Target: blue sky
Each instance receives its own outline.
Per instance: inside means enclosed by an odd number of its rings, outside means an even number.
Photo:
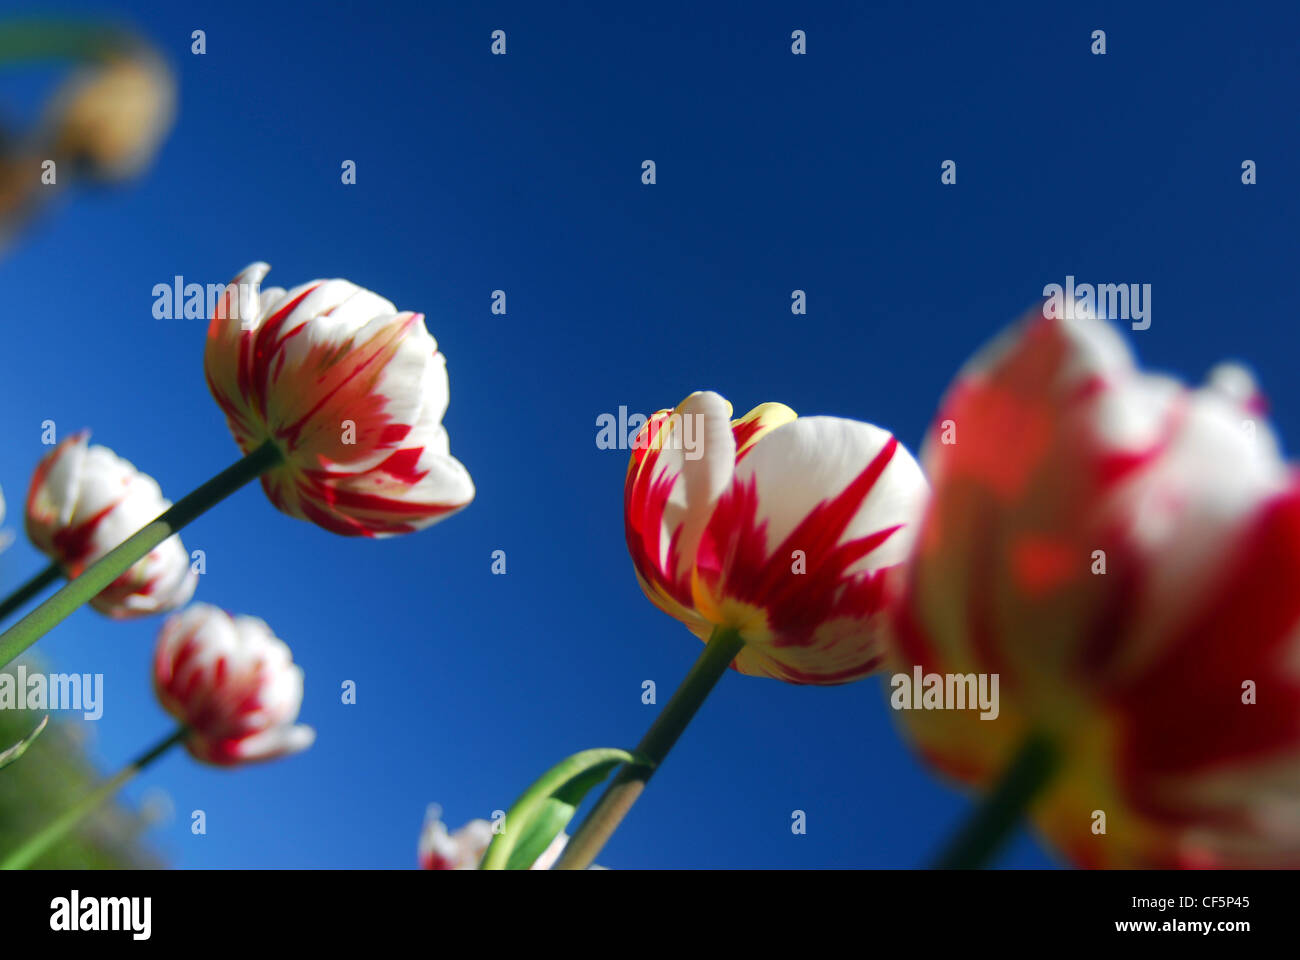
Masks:
[[[184,543],[208,553],[197,599],[266,618],[307,671],[302,719],[320,732],[309,753],[252,770],[208,770],[177,751],[128,790],[167,789],[178,815],[152,836],[180,867],[411,867],[425,804],[439,801],[451,826],[505,807],[542,770],[579,748],[633,745],[653,718],[640,684],[655,679],[663,704],[701,645],[640,595],[623,542],[621,502],[626,453],[596,448],[598,415],[670,407],[693,389],[718,389],[742,412],[763,400],[882,424],[915,450],[946,383],[970,352],[1063,279],[1153,284],[1151,329],[1127,334],[1145,364],[1197,380],[1221,358],[1246,360],[1269,393],[1284,446],[1300,431],[1292,285],[1297,251],[1295,15],[1181,6],[1176,15],[1119,4],[987,6],[955,12],[912,4],[653,3],[615,13],[600,5],[474,4],[472,11],[413,4],[313,6],[264,2],[90,6],[140,27],[180,72],[180,120],[148,176],[115,193],[75,192],[0,262],[5,288],[0,477],[15,528],[46,418],[65,433],[82,427],[157,478],[175,500],[238,455],[202,379],[203,321],[154,319],[152,286],[172,279],[223,283],[251,260],[269,261],[276,286],[341,275],[425,314],[450,366],[452,450],[473,472],[479,497],[467,511],[423,533],[382,543],[341,539],[279,514],[251,487],[187,529]],[[841,688],[801,688],[731,674],[722,683],[600,860],[612,867],[910,867],[926,862],[970,803],[923,768],[899,740],[878,678]],[[105,673],[106,703],[92,742],[106,772],[170,728],[150,691],[148,662],[159,620],[116,625],[82,610],[39,644],[61,669]],[[0,586],[7,590],[41,565],[21,536],[0,559]],[[1001,865],[1049,866],[1052,856],[1022,834]],[[0,74],[16,112],[29,85]],[[791,290],[807,291],[808,316],[790,315]],[[507,56],[490,55],[490,32],[507,31]],[[190,55],[191,30],[207,31],[207,55]],[[507,291],[507,316],[490,314],[492,290]],[[190,835],[193,809],[207,812],[207,836]],[[794,28],[807,31],[807,56],[789,52]],[[791,834],[792,810],[807,811],[808,834]],[[1240,183],[1244,159],[1257,161],[1258,185]],[[1107,31],[1107,55],[1088,52],[1096,28]],[[957,161],[957,185],[939,183],[945,159]],[[490,574],[495,549],[507,551],[507,575]],[[357,682],[357,705],[339,702],[344,680]],[[644,159],[657,162],[657,184],[640,183]],[[340,183],[342,161],[356,161],[357,184]]]

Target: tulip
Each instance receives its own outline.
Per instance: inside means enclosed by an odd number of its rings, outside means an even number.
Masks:
[[[997,675],[1001,700],[995,720],[968,709],[898,709],[898,717],[926,760],[961,783],[994,790],[995,801],[1028,810],[1042,833],[1076,864],[1091,867],[1300,866],[1300,538],[1300,486],[1282,459],[1249,374],[1223,366],[1201,390],[1140,371],[1117,331],[1094,317],[1048,318],[1036,313],[981,353],[959,374],[943,402],[922,454],[934,492],[912,561],[902,569],[890,669],[929,675]],[[945,859],[947,865],[970,865],[989,855],[999,838],[993,831]]]
[[[262,476],[263,487],[276,508],[339,534],[381,537],[422,529],[460,510],[472,500],[475,490],[468,471],[449,452],[449,438],[441,422],[449,401],[445,360],[419,313],[398,312],[391,302],[345,280],[316,280],[289,290],[259,288],[270,266],[255,262],[233,280],[210,322],[205,360],[208,384],[239,446],[247,455],[269,443],[280,452],[280,462]]]
[[[315,731],[296,722],[303,694],[303,671],[293,663],[289,648],[258,617],[234,616],[207,604],[197,604],[167,619],[160,633],[153,661],[153,686],[164,709],[181,722],[177,729],[153,745],[111,778],[84,796],[0,861],[0,869],[25,869],[117,791],[179,743],[184,743],[190,755],[203,762],[228,768],[304,751],[314,741]]]
[[[492,839],[492,826],[487,820],[474,819],[452,834],[441,820],[441,808],[436,804],[431,804],[426,814],[425,822],[419,837],[418,857],[421,870],[475,870]]]
[[[123,181],[139,174],[155,156],[175,117],[176,85],[172,73],[155,53],[141,45],[110,53],[103,62],[78,70],[53,99],[47,111],[48,150],[59,164],[98,182]]]
[[[313,728],[295,724],[303,697],[303,672],[293,662],[290,648],[273,634],[265,622],[250,616],[233,617],[221,609],[205,604],[196,604],[167,620],[160,634],[153,663],[154,688],[163,708],[185,726],[185,745],[194,758],[214,765],[227,766],[271,759],[305,750],[315,739]]]
[[[731,404],[714,392],[696,392],[672,410],[652,414],[635,439],[625,483],[625,530],[639,584],[650,600],[706,642],[703,653],[635,749],[638,761],[624,764],[576,832],[556,863],[562,870],[589,867],[727,668],[797,684],[834,685],[861,679],[877,669],[883,657],[882,630],[888,626],[889,573],[908,556],[928,489],[915,459],[886,431],[866,423],[831,417],[800,418],[783,404],[765,403],[733,422]]]
[[[478,867],[493,837],[492,825],[484,819],[473,819],[455,832],[449,832],[441,819],[441,808],[436,804],[431,804],[419,840],[419,863],[423,870],[472,870]],[[529,869],[546,871],[555,863],[569,838],[566,833],[560,832]]]
[[[887,597],[885,572],[908,556],[927,486],[915,459],[886,431],[867,423],[831,417],[799,417],[785,405],[767,402],[734,422],[730,403],[714,392],[698,392],[685,399],[674,411],[662,410],[651,416],[636,439],[625,483],[625,534],[640,585],[650,600],[705,641],[716,628],[733,629],[745,643],[733,666],[741,673],[801,684],[841,684],[862,678],[877,669],[882,655],[879,634]]]
[[[170,506],[156,481],[104,446],[89,446],[89,431],[81,431],[58,444],[37,466],[28,492],[25,523],[29,540],[72,579]],[[174,610],[191,600],[198,580],[179,536],[173,536],[151,549],[89,602],[93,608],[117,620]]]
[[[72,61],[78,65],[58,86],[41,111],[41,121],[31,132],[5,129],[0,133],[0,253],[9,245],[23,227],[50,207],[62,188],[82,177],[100,184],[115,184],[140,174],[153,159],[175,118],[176,82],[171,70],[142,38],[110,24],[61,18],[51,21],[25,19],[0,23],[0,61]]]

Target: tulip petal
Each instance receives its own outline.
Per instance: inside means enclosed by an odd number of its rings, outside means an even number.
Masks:
[[[625,487],[625,523],[628,546],[649,599],[675,615],[674,610],[688,610],[690,602],[689,578],[696,547],[719,499],[729,487],[734,473],[736,441],[730,425],[731,405],[719,395],[708,391],[691,394],[672,412],[661,411],[649,419],[636,438]]]
[[[868,424],[828,416],[793,420],[767,434],[737,467],[733,488],[720,500],[698,550],[693,598],[695,606],[710,622],[734,625],[748,643],[735,663],[740,671],[800,683],[842,683],[870,674],[880,660],[878,618],[886,596],[880,571],[903,560],[911,545],[913,524],[924,505],[925,482],[915,461],[888,432]]]

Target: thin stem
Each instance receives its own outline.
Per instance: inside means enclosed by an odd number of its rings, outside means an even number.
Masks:
[[[704,650],[683,681],[633,752],[646,759],[645,763],[624,765],[565,847],[554,869],[584,869],[590,865],[620,824],[711,691],[743,647],[744,642],[735,630],[715,628]]]
[[[1051,780],[1059,766],[1060,756],[1053,742],[1041,734],[1031,734],[1024,741],[994,789],[981,801],[966,822],[950,840],[934,863],[934,869],[976,869],[986,865],[1010,837],[1035,798]]]
[[[47,587],[58,580],[63,574],[62,566],[56,562],[52,562],[38,573],[0,602],[0,623]]]
[[[101,59],[139,45],[139,41],[119,29],[105,24],[70,20],[28,20],[9,23],[0,28],[0,62],[58,59],[92,60]]]
[[[60,589],[0,636],[0,665],[7,665],[71,613],[97,595],[154,548],[204,512],[260,475],[280,461],[280,451],[270,440],[180,500],[153,521],[121,543]]]
[[[183,740],[187,733],[186,727],[181,726],[141,755],[112,778],[87,794],[73,806],[40,830],[0,863],[0,870],[24,869],[55,843],[64,837],[85,817],[118,791],[121,787],[175,745]]]

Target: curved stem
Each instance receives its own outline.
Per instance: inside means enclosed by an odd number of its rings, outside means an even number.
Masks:
[[[282,454],[270,440],[262,445],[176,503],[157,518],[102,557],[0,636],[0,666],[7,665],[71,613],[97,595],[155,547],[207,510],[279,462]]]
[[[52,562],[38,573],[0,602],[0,623],[15,611],[24,605],[47,587],[58,580],[63,574],[62,567],[56,562]]]
[[[1024,741],[994,789],[982,800],[964,824],[950,840],[932,866],[936,869],[975,869],[986,865],[1012,834],[1033,801],[1051,780],[1059,766],[1059,754],[1053,742],[1041,734],[1031,734]]]
[[[112,778],[86,795],[77,803],[31,837],[0,863],[0,870],[23,869],[74,828],[81,820],[114,794],[126,783],[175,745],[183,740],[188,732],[183,725],[146,751]]]
[[[647,759],[648,763],[624,765],[565,847],[554,869],[586,869],[615,831],[644,789],[650,778],[677,741],[706,698],[743,647],[744,642],[735,630],[715,628],[704,650],[683,681],[633,752]]]

